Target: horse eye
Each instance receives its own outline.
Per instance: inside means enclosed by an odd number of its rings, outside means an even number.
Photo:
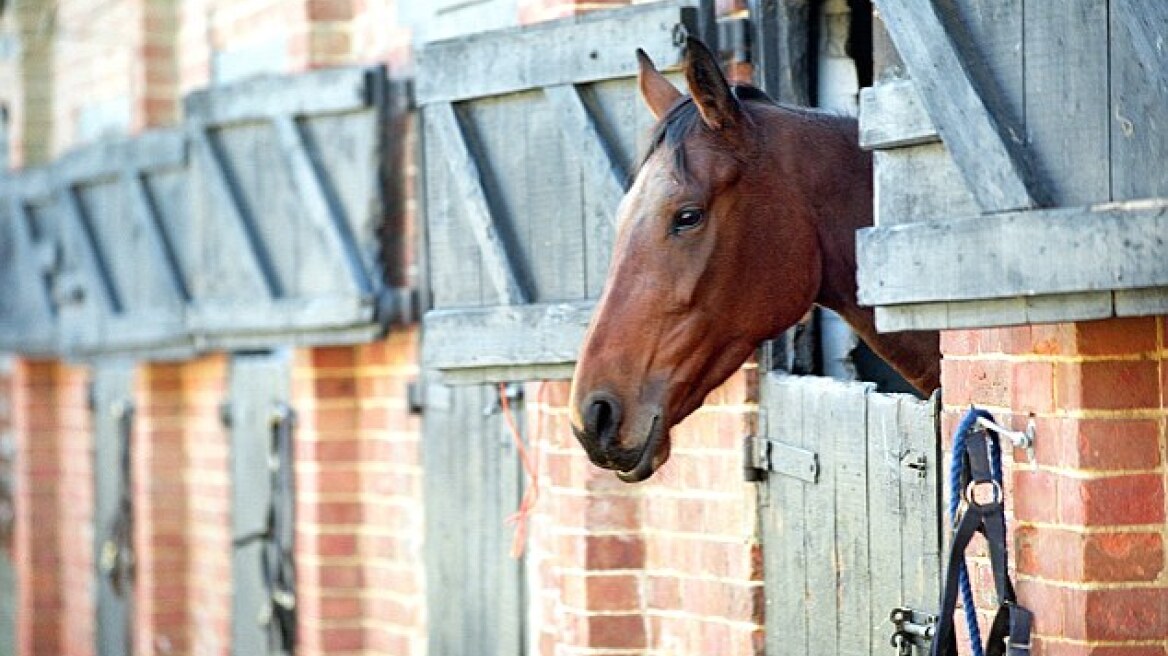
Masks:
[[[704,220],[704,214],[701,209],[695,208],[685,208],[678,211],[673,217],[672,232],[675,234],[698,227]]]

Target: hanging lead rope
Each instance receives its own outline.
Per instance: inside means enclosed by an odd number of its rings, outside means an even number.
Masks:
[[[1032,613],[1017,604],[1014,589],[1008,574],[1007,546],[1002,479],[1001,448],[996,433],[988,432],[977,424],[978,417],[993,418],[987,412],[971,408],[959,425],[954,438],[954,451],[950,471],[951,491],[950,514],[954,527],[941,602],[941,611],[930,652],[931,656],[957,656],[956,635],[953,617],[959,590],[962,597],[974,656],[1029,656]],[[987,541],[999,607],[993,621],[984,652],[977,622],[976,611],[964,556],[968,544],[976,532],[982,533]],[[978,487],[990,486],[991,497],[987,500],[978,498]],[[963,513],[957,514],[963,504]]]

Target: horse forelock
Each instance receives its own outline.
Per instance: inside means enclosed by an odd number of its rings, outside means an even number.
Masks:
[[[697,130],[706,129],[701,120],[699,111],[691,96],[685,96],[675,104],[657,124],[651,134],[645,151],[640,155],[627,183],[626,188],[631,185],[651,157],[663,147],[672,151],[674,172],[683,177],[688,177],[690,172],[683,145]],[[776,104],[767,94],[757,87],[745,84],[736,84],[731,87],[735,97],[741,101],[744,108],[748,106],[745,101],[754,101],[769,104]]]

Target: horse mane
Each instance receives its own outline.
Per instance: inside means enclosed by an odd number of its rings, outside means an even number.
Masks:
[[[626,186],[630,186],[651,156],[663,147],[668,148],[673,153],[675,170],[688,177],[689,171],[682,143],[697,129],[704,126],[700,119],[700,115],[691,96],[683,96],[655,126],[649,138],[648,145],[638,158]],[[760,102],[797,111],[798,109],[781,105],[759,88],[748,84],[735,84],[730,87],[734,96],[746,106],[748,102]]]

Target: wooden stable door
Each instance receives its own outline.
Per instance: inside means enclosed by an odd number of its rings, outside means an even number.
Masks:
[[[940,588],[941,542],[937,399],[922,401],[910,395],[875,393],[872,383],[844,383],[827,378],[766,374],[761,390],[765,440],[755,442],[767,473],[760,501],[765,561],[767,656],[874,656],[928,654],[926,643],[909,641],[900,652],[891,646],[895,629],[890,616],[902,607],[920,624],[937,609]]]
[[[504,522],[519,506],[523,488],[522,474],[512,435],[502,414],[495,385],[450,387],[432,383],[427,389],[423,433],[424,490],[426,521],[426,557],[430,653],[446,656],[521,656],[526,653],[524,560],[509,557],[513,529]],[[512,398],[509,404],[518,429],[522,430],[522,399]]]
[[[225,408],[231,431],[231,518],[233,540],[231,638],[233,656],[285,656],[294,653],[293,645],[282,636],[287,629],[294,631],[294,619],[280,614],[276,607],[282,600],[294,603],[294,598],[282,596],[290,593],[274,575],[280,556],[292,557],[292,455],[289,426],[279,424],[289,418],[290,360],[285,352],[236,354],[231,361],[228,402]]]
[[[93,370],[92,399],[94,442],[94,554],[96,586],[96,632],[98,656],[128,656],[132,649],[132,603],[133,599],[132,540],[133,505],[131,482],[130,454],[133,417],[133,366],[126,362],[99,363]]]

